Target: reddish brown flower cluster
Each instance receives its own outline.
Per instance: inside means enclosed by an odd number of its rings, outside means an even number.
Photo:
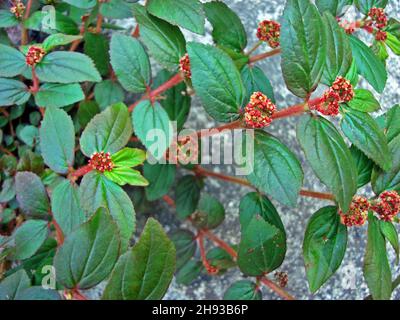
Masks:
[[[114,164],[113,163],[109,152],[106,153],[103,151],[99,152],[96,152],[91,155],[89,162],[89,164],[93,169],[101,172],[110,171],[114,168]]]
[[[277,48],[280,44],[280,30],[281,28],[280,24],[274,21],[267,20],[263,20],[265,21],[260,22],[257,31],[257,37],[262,41],[268,42],[269,46],[273,48]]]
[[[376,202],[372,207],[372,208],[379,216],[381,220],[388,221],[393,221],[393,218],[399,213],[400,209],[400,195],[395,191],[386,191],[381,194]]]
[[[25,5],[21,2],[23,1],[17,0],[14,4],[10,9],[10,12],[15,15],[16,18],[19,19],[23,17],[25,10]]]
[[[251,96],[249,104],[245,108],[245,116],[244,116],[246,124],[250,127],[255,128],[262,128],[270,125],[272,121],[272,117],[276,110],[276,105],[261,92],[256,92]]]
[[[341,218],[341,223],[348,227],[356,226],[360,226],[364,225],[367,220],[368,216],[368,212],[370,208],[370,204],[367,198],[359,196],[355,196],[353,199],[348,212],[344,214],[340,209],[339,213]]]
[[[354,91],[353,87],[349,81],[343,77],[339,76],[328,90],[324,94],[321,103],[316,106],[317,111],[324,115],[329,116],[335,116],[339,114],[339,109],[340,103],[350,102],[354,97]]]
[[[189,79],[191,78],[191,74],[190,59],[188,54],[186,53],[180,60],[179,66],[181,71],[187,79]]]
[[[372,23],[378,29],[375,34],[375,37],[377,41],[385,41],[387,38],[387,32],[386,32],[381,29],[384,29],[388,24],[388,19],[383,8],[373,8],[369,11],[368,15],[372,20],[372,21],[368,27],[373,31],[372,27]]]
[[[288,282],[288,274],[285,272],[275,272],[274,277],[276,281],[281,288],[285,288],[287,286]]]
[[[30,48],[29,46],[28,52],[26,56],[26,63],[31,66],[33,66],[40,62],[43,58],[45,54],[45,52],[42,48],[35,46],[31,46]]]
[[[358,23],[350,22],[347,20],[343,20],[343,21],[339,18],[337,18],[337,20],[340,26],[344,29],[347,34],[353,34],[355,31]]]

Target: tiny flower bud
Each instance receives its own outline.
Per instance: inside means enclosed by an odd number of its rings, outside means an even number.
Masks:
[[[249,104],[245,108],[245,114],[244,116],[246,124],[250,127],[255,128],[262,128],[270,125],[272,121],[272,116],[276,110],[276,106],[265,95],[260,92],[256,92],[251,96]]]
[[[190,59],[188,54],[186,53],[180,60],[179,66],[181,71],[188,80],[189,78],[190,80],[191,76]]]
[[[285,272],[275,272],[274,277],[276,281],[281,288],[285,288],[287,286],[288,282],[288,274]]]
[[[387,39],[387,32],[379,30],[378,30],[375,36],[375,39],[378,41],[386,41]]]
[[[383,8],[378,8],[374,7],[376,8],[371,8],[368,14],[369,17],[374,21],[376,28],[381,29],[385,28],[388,24],[388,19]]]
[[[340,100],[342,102],[347,102],[351,101],[354,97],[354,90],[352,85],[349,80],[346,79],[340,76],[339,76],[332,85],[331,88],[339,94]]]
[[[348,227],[356,226],[360,226],[364,225],[367,220],[370,207],[369,200],[364,197],[359,196],[355,196],[353,199],[348,212],[344,213],[340,210],[339,212],[341,219],[342,224]]]
[[[21,2],[23,1],[17,0],[14,4],[10,9],[10,12],[15,15],[16,18],[18,19],[22,18],[25,12],[25,5]]]
[[[40,62],[44,56],[45,55],[45,51],[41,48],[36,46],[31,46],[30,48],[29,46],[28,52],[26,56],[26,64],[32,66],[33,66]]]
[[[280,31],[281,27],[280,24],[274,21],[267,20],[263,20],[265,21],[260,22],[257,30],[257,37],[262,41],[268,42],[271,48],[277,48],[280,44]]]
[[[91,155],[89,162],[89,164],[93,169],[101,172],[110,171],[114,168],[114,164],[113,163],[109,152],[106,153],[103,151],[99,152],[96,152]]]
[[[393,221],[394,217],[399,213],[400,209],[400,195],[395,191],[384,191],[379,197],[379,198],[373,206],[372,208],[379,216],[381,220],[388,221]]]

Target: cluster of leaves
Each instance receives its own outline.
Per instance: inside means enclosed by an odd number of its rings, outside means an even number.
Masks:
[[[167,144],[158,156],[163,155],[172,142],[171,121],[176,121],[179,132],[183,129],[190,110],[192,93],[199,97],[206,112],[218,122],[231,123],[242,119],[242,110],[253,92],[260,91],[275,102],[273,90],[267,77],[246,51],[247,37],[244,26],[236,14],[224,2],[214,1],[202,4],[199,0],[148,0],[144,6],[127,0],[75,0],[49,1],[27,0],[23,17],[16,17],[7,6],[0,9],[0,161],[2,185],[0,195],[0,299],[61,299],[59,292],[65,297],[82,298],[81,291],[107,281],[103,299],[162,299],[175,273],[177,283],[189,284],[212,265],[219,275],[236,266],[245,275],[256,279],[235,282],[226,290],[225,299],[261,299],[260,284],[263,277],[279,268],[286,255],[286,232],[280,216],[269,197],[287,206],[296,206],[304,181],[302,166],[295,154],[277,138],[263,130],[255,130],[254,168],[246,180],[258,191],[241,198],[239,212],[241,235],[239,244],[225,251],[223,244],[204,253],[203,233],[219,226],[225,218],[224,208],[216,198],[203,192],[205,174],[186,174],[174,186],[177,217],[183,220],[189,219],[198,231],[197,235],[188,230],[178,230],[168,237],[159,223],[152,218],[148,220],[137,241],[132,245],[136,227],[136,210],[144,211],[152,201],[167,197],[175,183],[177,166],[173,164],[151,164],[146,161],[145,149],[153,145],[147,133],[155,128],[165,133]],[[315,293],[339,268],[346,251],[348,228],[341,223],[338,211],[348,212],[353,197],[360,188],[370,183],[376,195],[387,190],[400,190],[400,106],[395,106],[377,119],[371,114],[381,108],[372,90],[379,94],[383,93],[387,80],[386,61],[389,47],[395,54],[400,54],[400,23],[391,18],[386,29],[388,39],[369,46],[354,35],[347,35],[336,20],[353,4],[365,17],[372,7],[386,7],[387,0],[316,0],[287,0],[282,19],[281,40],[282,72],[288,89],[297,97],[308,100],[317,87],[330,86],[339,75],[347,78],[355,88],[362,76],[371,86],[371,91],[356,87],[354,100],[341,106],[340,129],[328,119],[309,111],[299,119],[297,138],[312,169],[332,193],[336,205],[322,208],[311,217],[305,232],[303,253],[310,290]],[[382,221],[369,213],[368,240],[364,262],[364,276],[374,299],[389,299],[392,293],[392,276],[386,246],[388,241],[399,255],[398,235],[394,223]],[[211,23],[214,46],[186,41],[181,28],[204,36],[206,19]],[[89,158],[103,152],[109,154],[114,167],[103,172],[88,164]],[[25,62],[31,45],[43,49],[44,57],[33,67]],[[190,60],[192,78],[184,81],[179,69],[180,60],[187,52]],[[135,17],[137,27],[131,35],[113,21]],[[165,68],[153,77],[149,56]],[[40,9],[49,4],[54,8],[51,27],[47,22],[49,13]],[[129,107],[123,103],[132,99],[132,94],[144,94],[141,99]],[[8,36],[15,30],[21,30],[21,44]],[[52,289],[42,288],[54,274],[56,282]],[[183,169],[196,172],[196,166],[187,165]],[[49,273],[43,272],[47,266],[54,266]],[[142,164],[141,170],[131,169]]]

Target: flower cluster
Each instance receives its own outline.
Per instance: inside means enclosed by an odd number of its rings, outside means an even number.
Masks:
[[[357,24],[353,22],[349,22],[348,20],[343,20],[342,22],[341,18],[337,18],[337,20],[340,26],[344,29],[346,33],[350,35],[354,33],[356,29],[357,25]]]
[[[113,163],[109,152],[106,153],[103,151],[99,152],[96,152],[92,154],[89,161],[89,165],[95,170],[97,170],[101,172],[110,171],[114,168],[114,164]]]
[[[14,4],[10,9],[10,12],[15,15],[16,18],[19,19],[23,17],[25,10],[25,5],[21,2],[23,1],[17,0]]]
[[[189,79],[191,78],[191,74],[190,59],[188,54],[186,53],[180,60],[179,66],[180,70],[184,75],[187,79]]]
[[[288,282],[288,274],[285,272],[275,272],[274,277],[276,281],[281,288],[285,288],[287,286]]]
[[[360,226],[364,225],[367,220],[368,216],[368,212],[370,208],[370,204],[367,198],[359,196],[355,196],[353,199],[348,212],[344,214],[340,209],[339,213],[341,218],[341,223],[348,227],[356,226]]]
[[[45,51],[41,48],[36,46],[33,46],[29,47],[26,57],[26,63],[31,66],[33,66],[40,62],[44,56],[45,55]]]
[[[339,76],[328,90],[324,94],[321,103],[316,106],[317,111],[324,115],[329,116],[335,116],[339,114],[339,109],[340,103],[345,103],[351,101],[354,97],[354,90],[352,84],[346,79],[340,76]]]
[[[244,116],[246,124],[250,127],[255,128],[262,128],[270,125],[272,121],[272,117],[276,110],[276,106],[272,102],[267,96],[260,92],[256,92],[251,96],[249,104],[245,108],[245,114]]]
[[[372,28],[372,23],[373,23],[378,30],[375,34],[375,37],[377,41],[385,41],[387,38],[387,32],[383,31],[382,29],[386,27],[388,24],[388,19],[383,8],[373,8],[369,11],[368,15],[372,20],[370,27]]]
[[[280,24],[274,21],[267,20],[263,20],[265,21],[260,22],[257,31],[257,37],[262,41],[268,42],[271,48],[275,48],[279,47],[280,43],[280,31],[281,27]]]
[[[395,191],[386,191],[380,194],[379,198],[372,207],[372,208],[379,216],[381,220],[388,221],[393,221],[393,218],[399,213],[400,209],[400,195]]]

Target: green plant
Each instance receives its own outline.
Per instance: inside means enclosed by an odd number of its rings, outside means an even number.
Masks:
[[[320,209],[310,219],[304,238],[303,253],[310,291],[314,294],[339,268],[346,251],[348,228],[368,224],[368,240],[364,262],[364,275],[373,299],[389,299],[400,280],[393,280],[386,247],[388,241],[399,256],[399,241],[395,224],[399,222],[400,192],[400,107],[396,105],[378,118],[371,114],[381,108],[372,91],[358,87],[360,76],[368,82],[376,93],[383,93],[387,80],[386,61],[389,49],[400,56],[400,22],[385,15],[386,0],[315,0],[287,0],[281,23],[263,20],[257,29],[258,42],[248,50],[245,29],[237,15],[222,1],[202,3],[198,0],[149,0],[143,5],[123,0],[66,0],[62,1],[14,0],[0,10],[0,160],[2,188],[0,194],[0,299],[87,299],[83,291],[106,281],[103,299],[162,299],[174,275],[178,283],[189,284],[203,272],[217,276],[234,267],[253,279],[232,283],[225,293],[225,299],[262,299],[260,286],[265,285],[285,299],[295,299],[284,289],[289,279],[285,273],[276,271],[285,259],[287,234],[279,215],[269,197],[287,206],[295,207],[299,196],[328,200],[333,204]],[[200,140],[233,129],[246,129],[243,143],[252,142],[250,169],[245,179],[209,171],[201,166]],[[241,234],[237,245],[229,245],[211,232],[225,220],[224,207],[216,198],[202,191],[207,178],[215,178],[255,189],[241,199],[239,211]],[[297,138],[312,169],[332,193],[324,193],[302,189],[304,177],[301,163],[293,152],[265,129],[274,121],[299,115]],[[158,221],[150,217],[137,239],[133,241],[136,230],[136,213],[160,199],[175,208],[179,219],[191,222],[196,233],[182,229],[167,235]],[[278,108],[270,82],[256,62],[281,54],[282,73],[288,89],[303,102],[286,108]],[[225,124],[210,131],[183,133],[193,94],[199,97],[206,112],[217,121]],[[206,19],[211,23],[214,46],[186,41],[181,28],[204,36]],[[115,20],[134,16],[137,25],[130,34],[116,24]],[[343,19],[348,6],[355,6],[362,18],[353,22]],[[369,183],[376,195],[370,199],[356,192]],[[153,77],[149,56],[165,68]],[[365,30],[373,44],[369,46],[356,36]],[[253,53],[266,44],[272,48],[261,55]],[[174,186],[177,169],[186,173]],[[20,30],[20,37],[9,37],[14,30]],[[205,239],[216,247],[206,249]],[[322,95],[315,94],[317,88],[325,90]],[[161,134],[163,142],[153,140]],[[168,195],[175,190],[175,200]],[[341,122],[330,121],[339,116]]]

